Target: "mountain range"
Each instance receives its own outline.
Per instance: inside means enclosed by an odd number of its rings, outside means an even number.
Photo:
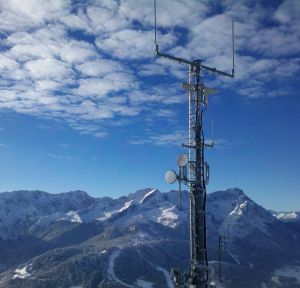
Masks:
[[[0,193],[0,287],[44,288],[59,287],[87,287],[92,288],[103,287],[112,288],[117,287],[168,288],[173,287],[170,271],[174,267],[186,272],[189,261],[189,233],[188,229],[189,207],[189,196],[187,192],[182,192],[182,205],[178,206],[177,191],[163,193],[156,189],[147,188],[117,199],[108,198],[94,198],[81,190],[58,194],[52,194],[40,191],[17,191]],[[291,212],[282,212],[268,211],[253,201],[241,189],[233,188],[208,194],[207,201],[207,238],[209,253],[210,276],[219,287],[263,287],[300,287],[300,213],[295,211]],[[218,251],[219,239],[224,239],[224,248],[221,254],[222,262],[222,275],[220,279],[218,268]]]

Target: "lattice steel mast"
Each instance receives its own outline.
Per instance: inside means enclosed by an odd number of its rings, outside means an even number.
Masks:
[[[210,72],[218,76],[234,77],[234,38],[232,36],[233,61],[233,65],[231,73],[227,73],[205,65],[199,60],[190,61],[185,59],[176,57],[160,52],[157,42],[156,23],[156,0],[154,0],[155,44],[155,55],[188,66],[188,82],[182,84],[182,87],[188,91],[189,110],[188,115],[188,144],[183,144],[184,147],[188,148],[188,157],[184,154],[178,157],[178,173],[172,170],[168,171],[165,176],[168,183],[173,183],[177,180],[179,183],[179,198],[180,204],[181,186],[182,182],[189,187],[190,203],[190,262],[189,273],[185,275],[173,269],[174,283],[177,288],[204,288],[208,287],[209,280],[208,269],[208,261],[206,237],[206,188],[209,178],[209,167],[205,159],[204,154],[206,146],[213,147],[214,142],[206,143],[204,137],[203,116],[204,112],[207,107],[207,99],[208,95],[216,91],[210,88],[206,88],[204,84],[201,80],[201,72],[204,71]],[[232,21],[232,35],[234,36],[234,26]]]

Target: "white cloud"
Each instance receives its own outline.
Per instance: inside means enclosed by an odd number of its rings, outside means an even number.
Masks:
[[[71,8],[71,1],[67,0],[45,0],[41,1],[37,0],[10,0],[6,1],[2,0],[0,2],[0,27],[1,31],[24,31],[44,25],[49,21],[53,21],[69,13]]]
[[[40,91],[47,90],[57,90],[61,87],[63,87],[63,84],[59,82],[51,80],[38,80],[34,83],[36,84],[35,86],[36,90]]]
[[[77,14],[68,14],[64,16],[59,19],[61,22],[62,23],[67,26],[68,29],[73,30],[80,30],[87,31],[90,33],[92,33],[92,29],[87,16],[84,12],[83,9],[80,9]]]
[[[70,41],[66,42],[68,43],[63,43],[63,44],[60,50],[60,56],[63,60],[72,64],[73,63],[83,63],[98,56],[93,46],[93,45],[86,43],[88,42],[81,41],[77,41],[74,40]]]
[[[147,120],[155,115],[150,111],[155,111],[156,117],[163,117],[170,120],[173,116],[173,107],[186,101],[186,93],[179,88],[178,80],[186,81],[186,67],[162,59],[154,58],[153,11],[153,2],[146,0],[95,0],[73,4],[68,0],[23,1],[12,0],[8,1],[0,0],[0,29],[5,32],[1,34],[0,67],[0,109],[11,109],[17,112],[64,121],[81,133],[93,134],[98,137],[105,137],[107,127],[113,123],[129,123],[125,120],[138,116],[143,117],[148,126],[156,124]],[[288,80],[298,78],[300,69],[299,22],[299,6],[297,0],[284,0],[280,6],[275,9],[266,9],[256,1],[240,1],[226,0],[218,2],[212,1],[200,2],[196,0],[181,1],[165,0],[158,2],[158,38],[161,51],[181,57],[204,60],[207,65],[230,72],[231,66],[231,19],[236,20],[236,77],[234,81],[224,79],[210,80],[206,85],[215,84],[221,85],[225,89],[234,89],[244,98],[273,97],[283,95],[288,89]],[[160,136],[149,135],[146,143],[174,143],[177,133]],[[273,87],[265,88],[275,81],[279,83],[280,89]],[[213,13],[216,6],[220,8],[221,13]]]
[[[124,69],[120,62],[110,60],[102,59],[96,59],[96,60],[83,63],[76,66],[76,69],[82,73],[87,76],[94,77],[102,77],[106,75],[106,74],[110,74],[116,72],[120,72]]]
[[[281,65],[278,65],[275,70],[274,73],[275,75],[283,77],[287,77],[296,76],[300,71],[300,57],[298,58],[290,59],[282,61]]]
[[[129,143],[134,145],[138,145],[151,144],[160,146],[167,145],[181,145],[181,144],[186,142],[187,136],[186,138],[185,132],[181,131],[177,131],[170,133],[166,134],[162,134],[146,136],[142,138],[135,138],[130,140]]]
[[[159,117],[168,118],[173,118],[175,116],[175,112],[171,110],[165,109],[158,109],[160,110],[156,111],[155,116]]]
[[[87,9],[87,15],[90,20],[90,24],[94,33],[99,34],[105,32],[110,32],[117,31],[124,28],[129,26],[131,24],[130,23],[125,15],[120,14],[118,10],[119,8],[116,2],[114,1],[113,1],[111,2],[115,4],[108,7],[104,7],[90,6]]]
[[[300,7],[299,2],[296,0],[286,0],[282,2],[282,3],[277,9],[274,15],[274,18],[284,24],[290,24],[294,25],[295,24],[299,24],[300,19],[299,21]]]
[[[71,1],[67,0],[45,0],[41,1],[37,0],[10,0],[8,1],[1,1],[0,6],[3,10],[14,13],[15,15],[19,15],[25,17],[29,19],[33,22],[37,24],[49,20],[57,18],[66,13],[68,13],[71,7]]]
[[[245,45],[248,45],[252,50],[260,53],[269,57],[284,56],[290,56],[296,54],[300,52],[299,41],[300,32],[293,33],[284,27],[275,28],[271,28],[261,29],[257,34],[252,36]]]
[[[157,1],[157,17],[158,25],[164,27],[190,27],[196,23],[202,20],[209,11],[209,7],[206,3],[195,0],[183,1],[165,0],[163,1]],[[143,25],[148,25],[153,26],[153,1],[143,0],[138,1],[132,0],[122,0],[120,4],[120,12],[125,15],[132,20],[138,21]]]
[[[5,42],[12,48],[6,53],[22,62],[39,58],[60,58],[64,61],[70,63],[82,63],[89,59],[95,58],[98,56],[93,45],[90,43],[73,39],[69,39],[67,32],[63,26],[59,25],[51,26],[51,25],[42,28],[33,33],[25,32],[17,32],[8,37]]]
[[[178,104],[184,102],[186,99],[186,94],[184,90],[178,91],[178,86],[176,85],[165,86],[163,85],[157,85],[159,86],[143,88],[139,91],[135,91],[128,93],[128,98],[130,102],[131,103],[135,105],[140,105],[149,103],[170,104]]]
[[[154,53],[153,38],[153,31],[149,31],[129,29],[123,29],[125,30],[118,31],[114,33],[106,34],[97,38],[96,43],[97,47],[98,47],[107,53],[110,53],[111,55],[121,59],[138,59],[149,58],[153,57]],[[176,39],[173,34],[165,34],[161,42],[161,45],[163,49],[174,44]]]
[[[5,70],[14,70],[18,68],[18,64],[15,60],[11,58],[6,56],[7,55],[0,55],[0,68],[2,71]]]
[[[14,100],[16,97],[16,92],[14,91],[8,90],[2,89],[4,90],[0,90],[0,94],[1,100],[2,102],[6,102],[12,100]]]
[[[60,61],[54,59],[48,58],[44,58],[46,59],[41,59],[29,61],[24,65],[25,69],[29,71],[29,76],[34,79],[56,79],[60,80],[61,79],[68,78],[72,76],[72,72],[67,65]]]
[[[157,63],[153,63],[149,64],[142,64],[140,67],[140,69],[139,74],[143,76],[148,76],[163,75],[167,75],[168,73],[167,69],[167,65],[165,65]]]
[[[111,92],[116,91],[127,90],[137,88],[137,83],[132,75],[118,72],[112,74],[108,74],[101,78],[91,78],[81,79],[78,81],[79,87],[73,90],[74,93],[83,96],[94,96],[100,98],[107,96]]]
[[[228,16],[223,14],[224,15],[217,15],[200,22],[198,25],[194,25],[191,31],[190,40],[186,48],[192,56],[192,58],[201,56],[202,60],[213,57],[217,55],[221,55],[226,54],[227,58],[231,59],[231,20]],[[201,45],[198,44],[201,43]]]

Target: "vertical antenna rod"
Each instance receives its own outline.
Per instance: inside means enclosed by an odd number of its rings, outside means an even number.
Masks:
[[[156,0],[154,0],[154,13],[155,11],[154,15],[154,19],[155,31],[154,43],[155,41],[155,51],[158,52],[157,37],[157,24],[156,9]]]
[[[235,67],[235,44],[234,29],[234,22],[232,19],[232,74],[234,77]]]
[[[154,0],[155,50],[155,55],[178,63],[183,64],[188,66],[188,83],[183,83],[181,87],[188,91],[188,143],[182,146],[188,148],[188,153],[187,160],[179,163],[180,166],[178,175],[172,170],[168,171],[165,176],[168,183],[172,184],[177,180],[179,183],[181,192],[181,181],[189,187],[189,205],[190,213],[189,217],[190,243],[190,258],[189,273],[185,274],[173,269],[173,277],[175,288],[207,288],[210,283],[208,265],[208,259],[206,233],[206,188],[209,178],[209,167],[205,159],[205,148],[213,146],[214,141],[210,144],[205,143],[203,116],[207,106],[207,98],[208,94],[214,93],[214,89],[206,88],[202,80],[202,71],[212,72],[216,76],[234,77],[234,25],[232,21],[232,48],[233,54],[231,74],[205,65],[199,60],[188,60],[159,52],[157,41],[157,33],[156,0]],[[213,133],[213,122],[212,125],[212,137],[214,137]]]

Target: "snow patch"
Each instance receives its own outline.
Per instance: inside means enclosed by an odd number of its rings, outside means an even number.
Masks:
[[[162,211],[160,215],[157,219],[157,222],[169,227],[174,228],[177,226],[176,220],[178,219],[178,215],[174,212],[174,209],[177,207],[175,206],[171,206],[173,207],[163,210]]]
[[[106,212],[102,215],[105,215],[102,217],[96,218],[96,220],[101,221],[105,221],[109,219],[113,214],[112,212]]]
[[[15,271],[15,273],[12,277],[12,279],[21,278],[19,279],[24,279],[31,276],[31,274],[27,272],[27,268],[29,268],[28,265],[24,266],[23,268],[19,269],[15,269],[14,273]]]
[[[113,216],[122,212],[128,209],[131,205],[133,201],[132,199],[131,201],[129,201],[125,202],[124,206],[117,210],[110,212],[105,212],[103,217],[100,217],[95,220],[101,221],[105,221],[107,220]]]
[[[70,212],[66,213],[65,217],[60,218],[59,220],[68,221],[75,223],[83,223],[82,219],[81,218],[78,214],[77,211],[68,211]]]
[[[277,218],[278,220],[283,221],[290,222],[288,221],[293,221],[297,220],[300,216],[299,217],[299,212],[292,211],[294,212],[277,212],[273,213],[273,216]]]
[[[273,223],[277,220],[272,216],[272,214],[249,199],[241,203],[237,204],[232,210],[224,219],[219,230],[219,234],[225,234],[229,231],[232,236],[239,238],[241,238],[249,234],[255,229],[259,230],[265,234],[269,236],[269,224]],[[246,226],[250,229],[245,229]]]
[[[132,199],[131,201],[125,202],[124,206],[120,209],[116,211],[118,212],[116,213],[121,213],[122,212],[130,207],[133,201]]]
[[[238,205],[234,208],[235,209],[231,211],[229,215],[235,215],[233,214],[239,215],[243,215],[245,210],[247,209],[247,201],[243,202],[242,204]]]
[[[158,190],[156,188],[152,190],[145,194],[143,198],[140,200],[140,204],[141,204],[150,196]]]

